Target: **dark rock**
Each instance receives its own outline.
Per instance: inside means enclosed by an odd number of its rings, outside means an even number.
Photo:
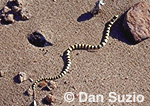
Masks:
[[[50,94],[48,94],[45,98],[46,102],[49,103],[54,103],[56,100],[54,96]]]
[[[46,41],[45,37],[40,33],[40,32],[36,31],[34,32],[27,37],[29,42],[33,45],[39,47],[52,46],[52,44],[50,42]]]
[[[150,4],[148,4],[145,2],[140,2],[136,4],[128,10],[124,19],[123,25],[124,29],[128,32],[128,34],[132,36],[133,40],[137,43],[142,41],[150,37]]]

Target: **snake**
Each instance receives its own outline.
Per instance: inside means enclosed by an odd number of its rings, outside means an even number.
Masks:
[[[45,77],[39,79],[34,82],[32,86],[33,94],[33,102],[34,106],[37,106],[36,101],[36,94],[35,89],[37,84],[42,81],[53,80],[55,80],[61,78],[68,73],[71,66],[71,53],[72,51],[81,49],[86,50],[94,50],[102,48],[104,46],[105,46],[109,39],[110,33],[111,28],[112,26],[118,18],[120,16],[116,15],[108,22],[108,23],[106,27],[106,31],[105,31],[103,39],[100,44],[97,45],[83,44],[78,43],[80,44],[76,44],[69,46],[69,47],[64,53],[66,59],[66,63],[65,68],[60,72],[61,73],[53,77],[47,77],[43,78]]]

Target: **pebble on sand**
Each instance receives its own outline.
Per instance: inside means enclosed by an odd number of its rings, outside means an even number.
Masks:
[[[14,15],[12,14],[6,14],[4,18],[5,21],[7,22],[14,23],[15,22],[14,17]]]
[[[18,80],[21,82],[26,81],[27,80],[27,76],[26,73],[22,72],[19,72],[18,76]]]
[[[12,10],[8,7],[6,6],[5,5],[2,11],[2,13],[7,13]]]
[[[48,84],[49,87],[53,89],[57,88],[57,86],[56,82],[52,81],[49,81]]]
[[[8,2],[14,2],[19,6],[23,4],[24,0],[8,0]]]
[[[21,20],[29,20],[31,18],[31,14],[24,8],[23,7],[19,13],[21,17]]]
[[[56,100],[54,96],[50,94],[49,94],[43,99],[45,99],[47,103],[55,103]]]
[[[12,8],[13,12],[17,14],[20,10],[21,11],[22,8],[17,6],[12,6]]]
[[[0,77],[4,77],[5,76],[5,72],[1,71],[0,72]]]
[[[30,87],[29,90],[28,88],[26,92],[28,96],[32,96],[33,95],[33,91]]]
[[[22,4],[24,3],[24,0],[8,0],[6,7],[5,5],[4,7],[1,11],[0,17],[1,19],[0,18],[1,22],[7,23],[5,24],[10,24],[15,22],[15,20],[23,20],[21,21],[29,20],[31,18],[31,14],[24,8],[22,8]]]

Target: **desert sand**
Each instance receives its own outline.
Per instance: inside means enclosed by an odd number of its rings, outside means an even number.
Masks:
[[[54,3],[53,0],[27,0],[24,5],[32,15],[32,18],[26,21],[20,21],[7,25],[0,25],[0,70],[6,73],[5,77],[0,77],[0,106],[29,106],[32,102],[32,96],[27,96],[23,94],[33,83],[27,80],[21,83],[14,82],[15,76],[20,72],[24,72],[35,81],[41,77],[53,76],[61,72],[64,65],[62,57],[64,51],[71,45],[76,43],[99,44],[102,38],[105,25],[115,14],[121,15],[133,5],[141,0],[103,0],[106,4],[98,15],[88,20],[80,20],[80,17],[92,9],[96,1],[94,0],[58,0]],[[112,29],[109,41],[103,48],[94,52],[89,52],[85,50],[76,50],[71,53],[72,64],[71,65],[70,72],[61,79],[56,80],[58,87],[54,91],[54,95],[56,98],[56,103],[52,104],[55,106],[149,106],[150,104],[150,39],[145,40],[142,42],[132,46],[125,38],[119,27],[120,24],[118,20],[115,24]],[[105,102],[91,103],[87,102],[83,103],[79,103],[78,96],[73,102],[69,103],[65,102],[63,97],[65,92],[72,92],[77,95],[81,92],[85,92],[89,94],[102,94],[105,98]],[[131,103],[118,103],[120,102],[110,103],[108,100],[108,94],[111,92],[115,92],[120,95],[137,93],[135,95],[142,94],[144,97],[144,102],[138,103],[139,102]],[[43,48],[34,46],[29,43],[27,39],[28,35],[36,30],[40,30],[47,40],[51,42],[54,46],[48,46]],[[42,99],[50,92],[37,88],[37,106],[48,106],[48,104],[43,104]],[[7,0],[0,0],[0,8],[3,8],[6,4]],[[149,0],[143,0],[149,3]]]

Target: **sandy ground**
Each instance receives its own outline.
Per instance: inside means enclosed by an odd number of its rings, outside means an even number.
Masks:
[[[13,24],[0,26],[0,70],[6,72],[6,76],[1,78],[0,79],[0,106],[29,106],[32,102],[32,97],[25,96],[24,93],[32,84],[30,81],[26,81],[20,84],[14,82],[14,77],[20,72],[24,72],[35,81],[37,78],[47,76],[53,76],[61,72],[64,64],[62,57],[63,53],[68,47],[70,45],[77,43],[98,44],[101,40],[105,24],[116,14],[122,14],[132,5],[140,1],[141,0],[103,0],[107,4],[103,7],[103,11],[98,15],[88,20],[79,20],[79,17],[92,9],[95,2],[95,0],[57,0],[57,2],[53,2],[52,0],[29,0],[24,5],[34,17],[27,21],[20,21]],[[72,60],[70,71],[66,76],[58,80],[57,79],[58,88],[54,90],[54,95],[57,100],[54,106],[149,106],[150,102],[150,39],[148,39],[136,45],[130,45],[124,37],[118,26],[121,23],[117,22],[112,29],[110,40],[106,46],[96,52],[88,52],[83,50],[73,51],[71,56]],[[70,103],[65,102],[63,97],[65,92],[72,92],[76,94],[82,91],[91,94],[103,94],[105,101],[102,103],[92,103],[86,102],[80,104],[77,97],[74,102]],[[120,95],[127,94],[132,94],[136,91],[136,95],[140,94],[144,95],[145,99],[142,103],[134,102],[136,103],[118,103],[120,102],[111,103],[108,101],[108,97],[109,92],[115,92]],[[26,36],[36,30],[41,30],[47,40],[51,42],[54,45],[43,48],[35,47],[28,42]],[[37,96],[38,106],[47,106],[47,104],[43,104],[42,100],[48,92],[37,88]],[[0,0],[0,9],[6,4],[6,0]],[[142,0],[145,1],[150,2],[149,0]],[[49,51],[45,54],[46,50]]]

